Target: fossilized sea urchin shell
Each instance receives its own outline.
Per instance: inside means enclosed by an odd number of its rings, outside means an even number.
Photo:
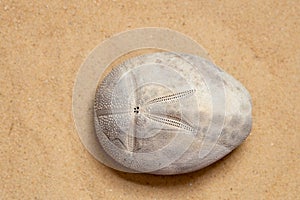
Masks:
[[[243,142],[250,132],[252,123],[251,118],[251,99],[249,94],[242,84],[207,60],[197,56],[180,53],[163,52],[159,53],[148,54],[132,58],[112,69],[100,83],[96,92],[94,111],[95,128],[99,143],[105,151],[106,156],[115,162],[110,167],[120,169],[117,165],[124,167],[124,171],[157,174],[177,174],[191,172],[202,168],[222,158]]]

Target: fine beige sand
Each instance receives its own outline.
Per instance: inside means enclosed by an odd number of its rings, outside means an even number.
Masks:
[[[91,1],[22,1],[1,0],[0,5],[0,134],[0,199],[170,199],[298,199],[300,191],[300,68],[300,2],[296,0],[277,1],[267,0],[187,1],[164,1],[160,0],[138,1]],[[206,48],[214,62],[245,85],[251,94],[253,102],[253,129],[247,140],[228,156],[207,168],[193,173],[177,176],[163,176],[128,174],[114,171],[102,165],[89,154],[81,143],[76,131],[72,116],[72,90],[78,69],[92,49],[107,38],[119,32],[142,27],[163,27],[172,29],[188,35]]]

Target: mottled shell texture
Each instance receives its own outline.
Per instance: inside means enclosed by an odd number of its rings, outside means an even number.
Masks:
[[[223,157],[243,142],[250,132],[252,123],[251,118],[251,97],[241,83],[209,61],[197,56],[182,53],[160,52],[134,57],[115,67],[109,72],[99,84],[96,93],[94,111],[95,128],[97,136],[106,156],[114,162],[110,167],[123,171],[156,174],[178,174],[190,172],[203,168]]]

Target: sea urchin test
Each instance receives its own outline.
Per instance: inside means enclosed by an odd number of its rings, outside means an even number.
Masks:
[[[220,159],[229,153],[244,141],[250,132],[252,124],[251,109],[251,99],[248,92],[241,83],[206,59],[190,54],[170,52],[160,52],[138,56],[130,59],[111,69],[107,75],[100,81],[95,94],[94,113],[94,122],[97,137],[107,159],[111,162],[110,168],[123,169],[128,172],[158,174],[178,174],[190,172],[203,168]]]

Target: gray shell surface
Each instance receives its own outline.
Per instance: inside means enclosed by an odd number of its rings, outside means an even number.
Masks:
[[[106,156],[110,161],[107,165],[118,170],[129,172],[171,175],[191,172],[205,167],[225,156],[245,140],[250,132],[252,124],[251,109],[251,99],[249,94],[242,84],[210,62],[198,56],[180,53],[161,52],[159,53],[147,54],[129,59],[111,70],[98,86],[95,97],[94,116],[96,134]]]

